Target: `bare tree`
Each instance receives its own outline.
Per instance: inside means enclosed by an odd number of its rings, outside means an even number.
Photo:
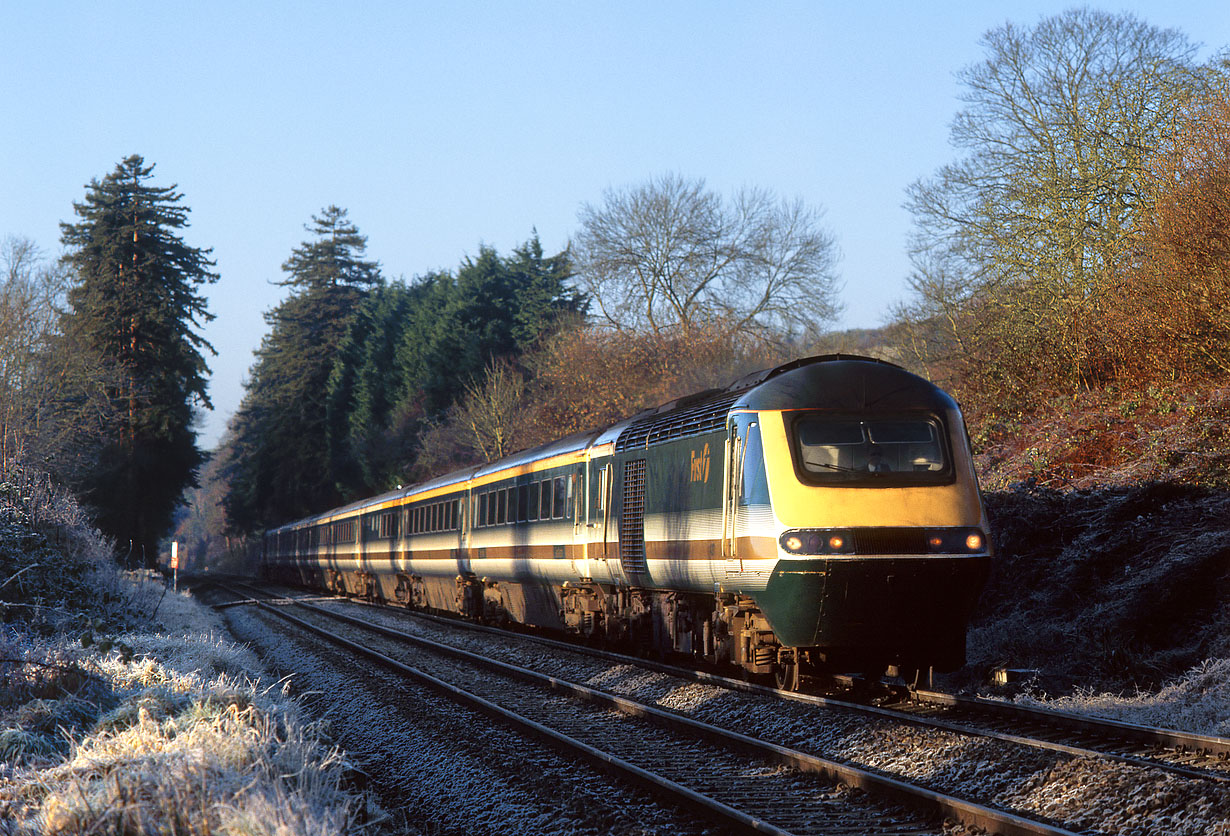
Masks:
[[[581,227],[572,244],[578,279],[591,298],[602,321],[616,329],[657,333],[718,327],[768,340],[815,335],[839,313],[839,284],[835,274],[838,251],[833,236],[821,226],[822,212],[797,201],[778,200],[770,191],[745,188],[728,201],[707,189],[703,180],[669,174],[632,187],[607,191],[600,206],[585,204],[579,215]]]
[[[7,473],[18,463],[51,469],[62,476],[71,469],[90,442],[100,435],[111,415],[104,390],[114,376],[100,357],[73,345],[60,329],[60,311],[70,276],[62,264],[48,261],[38,247],[29,239],[9,236],[0,245],[0,472]]]
[[[521,411],[525,385],[524,376],[508,361],[494,361],[487,365],[483,382],[473,381],[465,387],[465,395],[455,408],[455,420],[465,427],[469,444],[475,453],[480,454],[485,462],[490,462],[505,457],[517,449],[517,419]]]
[[[1213,71],[1194,63],[1195,45],[1177,31],[1153,27],[1128,14],[1112,14],[1085,8],[1044,19],[1030,29],[1009,23],[988,32],[982,41],[987,57],[961,71],[965,106],[952,123],[952,142],[965,156],[910,186],[907,205],[914,215],[914,319],[938,318],[935,335],[949,334],[949,350],[975,352],[971,360],[1007,381],[1024,379],[1040,369],[1048,379],[1032,381],[1064,388],[1090,385],[1087,338],[1098,330],[1095,311],[1113,273],[1132,250],[1139,212],[1147,209],[1141,183],[1150,155],[1180,128],[1184,102],[1206,86]],[[956,334],[956,313],[969,314],[976,333]]]

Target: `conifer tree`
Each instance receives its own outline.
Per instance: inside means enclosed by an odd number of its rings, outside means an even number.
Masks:
[[[79,222],[61,224],[65,264],[73,273],[62,330],[78,349],[96,355],[110,370],[103,387],[115,417],[91,464],[76,475],[78,492],[96,511],[99,528],[114,539],[118,548],[151,567],[156,563],[158,540],[167,531],[184,489],[196,485],[195,472],[205,459],[192,426],[195,406],[209,407],[205,353],[214,351],[195,329],[212,319],[199,288],[217,280],[209,250],[188,246],[178,232],[188,225],[188,211],[176,186],[160,187],[149,184],[155,166],[132,154],[103,179],[90,181],[84,202],[73,204]]]
[[[227,469],[231,486],[226,501],[229,520],[239,530],[256,530],[335,506],[340,498],[327,460],[327,386],[337,351],[360,303],[382,280],[377,262],[363,260],[367,240],[347,218],[346,210],[330,205],[305,228],[315,237],[296,247],[282,269],[288,276],[278,284],[291,288],[291,295],[265,317],[271,329],[260,346],[243,401],[231,427],[236,437]]]

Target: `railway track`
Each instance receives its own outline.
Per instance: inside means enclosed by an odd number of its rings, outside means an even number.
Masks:
[[[889,709],[895,713],[977,733],[1029,740],[1035,745],[1052,747],[1075,754],[1093,754],[1186,777],[1230,783],[1230,739],[1214,737],[978,698],[961,697],[933,691],[918,691],[908,700]]]
[[[915,722],[926,726],[1032,746],[1077,757],[1101,757],[1135,766],[1153,768],[1182,777],[1230,783],[1230,739],[1028,706],[982,698],[965,697],[923,689],[908,692],[902,688],[895,702],[874,705],[863,701],[779,690],[698,670],[636,658],[538,636],[524,636],[526,640],[598,657],[652,668],[672,675],[743,691],[770,694],[782,699]],[[509,632],[446,618],[449,624],[459,624],[469,629],[507,636]],[[415,614],[434,619],[438,616]]]
[[[735,690],[773,695],[781,699],[913,722],[921,725],[1043,749],[1075,757],[1101,757],[1139,767],[1154,768],[1180,777],[1230,783],[1230,739],[1215,737],[985,699],[965,697],[921,689],[907,694],[902,690],[902,699],[887,705],[871,705],[861,701],[778,690],[705,672],[631,657],[543,637],[518,634],[518,638],[600,658],[647,667],[673,676],[714,684]],[[446,618],[447,624],[506,637],[509,632]],[[417,613],[421,617],[434,620],[439,617]]]
[[[872,771],[857,768],[691,719],[647,704],[323,608],[301,599],[264,600],[235,591],[243,603],[255,604],[311,632],[541,738],[621,777],[668,796],[673,802],[702,810],[705,816],[737,830],[762,833],[932,834],[944,832],[944,819],[1006,836],[1071,833],[1057,826],[940,793]],[[431,673],[401,660],[411,643],[418,660],[426,653]],[[340,623],[360,635],[348,638],[323,625]],[[288,613],[292,605],[307,617]]]

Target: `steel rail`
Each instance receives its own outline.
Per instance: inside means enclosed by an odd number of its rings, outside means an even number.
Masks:
[[[1230,739],[1204,735],[1157,727],[1146,726],[1108,718],[1092,717],[1059,710],[1034,707],[977,697],[965,697],[930,691],[917,691],[915,696],[918,701],[948,706],[956,706],[1008,716],[1022,716],[1036,719],[1041,722],[1079,730],[1104,730],[1143,743],[1216,756],[1223,760],[1230,760]]]
[[[942,706],[960,706],[976,712],[982,710],[1008,718],[1033,718],[1042,723],[1096,735],[1106,740],[1106,748],[1095,748],[974,726],[961,722],[916,714],[907,710],[773,688],[704,671],[686,668],[536,635],[512,633],[521,639],[627,664],[632,664],[676,676],[741,691],[832,708],[844,709],[965,735],[983,737],[1079,757],[1099,757],[1137,767],[1158,769],[1192,779],[1230,782],[1230,773],[1172,763],[1154,758],[1115,751],[1110,747],[1115,738],[1127,737],[1141,743],[1230,761],[1230,739],[1128,723],[1107,718],[1095,717],[980,698],[971,698],[924,690],[912,692],[916,700]],[[411,610],[397,610],[441,624],[504,636],[510,635],[508,630]],[[333,598],[367,605],[362,599]]]
[[[291,598],[285,600],[330,618],[490,668],[494,667],[509,675],[569,693],[579,698],[604,704],[630,715],[643,717],[674,728],[685,728],[698,737],[714,739],[772,761],[870,792],[916,808],[921,807],[970,826],[1007,836],[1076,836],[1071,831],[921,787],[880,773],[869,771],[763,741],[622,697],[502,662],[474,653]],[[383,663],[387,657],[288,614],[264,601],[253,602],[322,636],[327,636]],[[694,802],[690,797],[681,796],[672,789],[671,793],[688,803]],[[576,646],[559,643],[564,648],[575,650]],[[753,824],[754,832],[774,832],[759,829]],[[714,809],[715,813],[727,816],[726,812]],[[444,684],[451,693],[455,686]],[[391,660],[401,670],[402,664]]]
[[[793,836],[791,833],[667,779],[514,712],[421,670],[285,612],[285,608],[272,605],[269,601],[250,599],[243,602],[253,604],[308,631],[370,659],[385,667],[405,675],[466,706],[528,732],[621,778],[627,779],[654,792],[667,795],[680,804],[714,815],[740,830],[773,836]],[[331,616],[328,611],[303,604]],[[220,588],[227,589],[227,584],[218,584]],[[371,626],[358,620],[362,626]]]

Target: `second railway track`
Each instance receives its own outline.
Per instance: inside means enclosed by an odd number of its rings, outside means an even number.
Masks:
[[[952,774],[963,771],[986,773],[989,769],[999,771],[1001,775],[984,775],[980,780],[983,786],[975,793],[960,793],[967,798],[978,798],[979,802],[968,802],[970,809],[980,808],[987,801],[1002,795],[1003,784],[1014,772],[1033,770],[1044,773],[1048,767],[1045,761],[1049,758],[1055,765],[1071,759],[1073,755],[1058,753],[1040,753],[1022,754],[1019,745],[1013,749],[1011,742],[997,741],[986,744],[970,744],[967,739],[964,745],[967,752],[958,760],[965,763],[964,767],[955,761],[946,764],[945,759],[951,756],[951,752],[944,754],[943,749],[963,745],[959,742],[954,742],[952,733],[925,731],[929,735],[937,735],[934,745],[937,751],[941,753],[930,766],[930,778],[922,782],[928,785],[923,792],[942,796],[941,790],[970,784]],[[960,812],[949,806],[942,815],[963,820],[972,825],[1003,833],[1030,832],[1034,833],[1053,832],[1063,832],[1062,829],[1046,829],[1054,824],[1054,819],[1066,819],[1063,823],[1073,830],[1092,833],[1099,832],[1124,832],[1113,826],[1099,827],[1090,823],[1100,820],[1097,814],[1074,813],[1068,808],[1055,811],[1065,813],[1060,816],[1037,816],[1037,810],[1027,808],[1022,810],[978,812],[974,814]],[[775,741],[778,748],[791,748],[793,744],[799,749],[807,750],[803,754],[816,760],[820,759],[811,752],[824,749],[823,734],[811,734],[809,740],[801,740],[797,729],[799,724],[808,725],[806,717],[776,721],[779,727],[775,732],[773,713],[760,710],[764,695],[737,696],[747,704],[742,706],[734,705],[735,726],[757,737],[766,737]],[[862,769],[854,768],[855,772],[870,772],[875,778],[886,778],[885,773],[897,772],[898,778],[889,778],[888,783],[895,781],[902,783],[918,780],[918,773],[927,774],[926,764],[914,764],[914,769],[900,769],[890,741],[882,744],[883,751],[879,757],[865,757],[848,745],[842,748],[844,757],[837,758],[844,763],[831,764],[827,767],[851,768],[852,762],[858,762]],[[679,686],[678,682],[669,687],[670,695],[660,695],[656,699],[651,696],[647,701],[679,710],[678,700],[693,700],[701,708],[691,711],[685,707],[682,713],[691,713],[693,717],[704,717],[706,713],[704,703],[725,702],[729,717],[732,700],[708,689],[717,687],[706,685]],[[612,669],[608,660],[583,670],[574,669],[570,677],[591,683],[604,682],[606,687],[627,693],[634,680],[652,678],[653,673],[641,669],[640,673],[628,668]],[[542,671],[551,671],[545,678],[563,679],[566,672],[559,669],[561,664],[552,661],[553,657],[540,651],[537,655],[543,657],[538,664],[531,665]],[[782,797],[780,788],[783,784],[779,780],[777,789],[769,793],[770,797],[776,797],[776,801],[767,801],[768,807],[758,808],[752,803],[751,809],[759,809],[759,813],[748,814],[755,818],[775,811],[774,805],[780,806]],[[866,719],[859,721],[863,727],[858,732],[864,736],[874,737],[882,732],[877,727],[888,719],[882,717],[869,723]],[[1194,790],[1196,794],[1212,793],[1212,798],[1200,802],[1206,807],[1210,804],[1216,805],[1224,802],[1230,797],[1208,787]],[[542,640],[504,634],[500,645],[523,644],[542,646]],[[782,703],[784,715],[797,714],[799,710],[815,712],[815,706],[800,705],[797,697],[790,702]],[[450,641],[461,644],[478,644],[483,653],[491,652],[492,639],[475,638],[468,640],[454,638]],[[655,706],[647,710],[627,704],[621,710],[644,714],[658,710]],[[795,830],[789,832],[846,832],[841,829],[801,829],[795,824]],[[1002,759],[992,767],[978,765],[979,758]],[[431,632],[445,628],[437,625],[421,629],[415,628],[415,632]],[[403,613],[384,613],[380,620],[400,617],[404,620]],[[995,751],[980,751],[987,745],[1004,745],[1004,749]],[[582,655],[588,652],[581,648],[569,647],[574,655]],[[496,696],[503,697],[514,689],[504,686]],[[838,780],[848,784],[857,785],[858,781],[839,776]],[[519,656],[535,656],[533,649],[520,651]],[[925,829],[900,831],[886,830],[882,832],[933,832]],[[1192,792],[1196,782],[1195,777],[1188,782],[1187,792]],[[1025,820],[1028,815],[1044,820],[1036,823]],[[748,722],[742,723],[738,720],[741,712]],[[604,723],[590,722],[593,727],[602,727]],[[892,721],[899,725],[906,721],[901,718]],[[814,714],[809,725],[817,726]],[[722,772],[722,769],[709,769],[705,772]],[[454,633],[457,625],[447,625]],[[666,718],[658,718],[656,722],[668,722]],[[329,618],[336,618],[338,613],[330,613]],[[796,755],[786,755],[787,762]],[[784,769],[798,769],[795,764]],[[1130,765],[1123,765],[1124,769],[1136,768]],[[1024,762],[1024,768],[1018,765],[1013,762]],[[879,832],[870,829],[856,832]],[[484,663],[471,661],[471,666]],[[369,609],[365,614],[379,612]],[[1155,777],[1142,779],[1146,783]],[[1002,815],[1003,821],[993,819]],[[761,784],[769,784],[767,780],[761,780]],[[1180,827],[1173,832],[1183,832]],[[317,617],[323,617],[325,613],[321,612]],[[485,667],[493,667],[489,661]],[[805,768],[813,769],[817,768],[812,765]],[[731,726],[729,719],[724,725]],[[795,732],[790,730],[791,725],[795,727]],[[1056,809],[1053,804],[1047,809]],[[773,821],[766,817],[762,821]],[[602,674],[599,669],[607,671]],[[733,745],[727,741],[726,746]],[[571,661],[566,664],[577,664]],[[921,718],[913,718],[915,722]]]

